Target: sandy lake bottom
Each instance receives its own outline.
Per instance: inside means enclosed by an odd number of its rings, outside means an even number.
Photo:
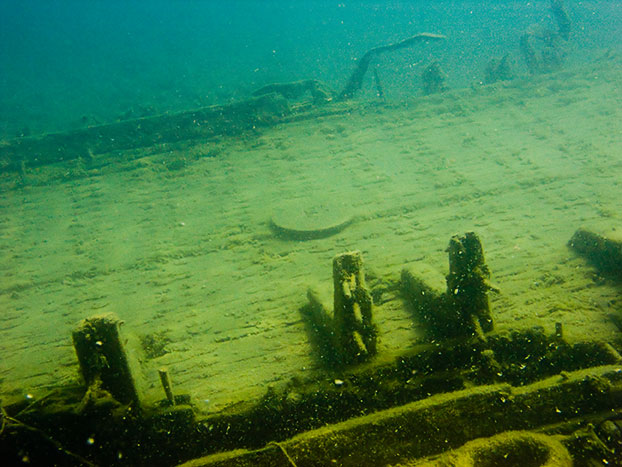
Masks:
[[[620,332],[609,317],[622,312],[619,285],[601,277],[566,245],[579,226],[605,232],[621,226],[622,166],[622,62],[610,57],[589,66],[552,75],[416,99],[397,105],[362,105],[347,113],[278,125],[252,134],[135,150],[124,162],[77,170],[74,164],[36,169],[23,186],[16,186],[14,174],[0,177],[0,395],[4,401],[28,396],[41,397],[54,386],[78,381],[78,368],[70,333],[84,317],[110,312],[122,319],[128,350],[139,363],[145,400],[163,398],[156,369],[167,366],[178,393],[190,393],[206,413],[261,396],[269,385],[318,369],[300,312],[310,285],[330,298],[332,256],[353,249],[362,251],[370,284],[396,282],[404,266],[429,271],[430,279],[441,282],[448,269],[445,249],[452,234],[475,231],[481,238],[494,283],[501,292],[490,296],[497,331],[541,326],[550,333],[560,321],[568,341],[595,340],[620,341]],[[270,227],[270,217],[284,205],[312,206],[316,200],[331,200],[356,219],[340,232],[325,238],[297,241],[276,237]],[[419,326],[395,293],[387,292],[374,310],[379,332],[379,358],[390,358],[426,339]],[[151,340],[162,344],[149,354],[140,345]]]

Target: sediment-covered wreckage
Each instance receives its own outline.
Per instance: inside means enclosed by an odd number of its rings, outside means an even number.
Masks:
[[[430,465],[498,465],[498,460],[511,458],[534,465],[572,465],[572,459],[603,459],[613,465],[620,460],[622,384],[622,358],[611,342],[566,342],[562,322],[553,329],[533,329],[496,333],[488,294],[501,292],[491,284],[481,242],[474,232],[452,237],[448,248],[450,266],[445,290],[429,284],[427,278],[405,268],[395,286],[412,315],[428,329],[430,341],[389,361],[376,354],[377,331],[372,293],[366,286],[362,254],[356,251],[337,255],[333,261],[333,306],[325,305],[317,291],[309,290],[307,304],[300,309],[318,358],[324,362],[324,372],[269,388],[262,399],[215,414],[201,415],[188,395],[177,394],[165,368],[160,371],[163,399],[155,405],[145,405],[133,377],[132,360],[125,352],[119,320],[113,315],[97,315],[84,320],[73,332],[73,342],[84,386],[58,388],[34,404],[28,401],[3,407],[0,446],[3,458],[19,462],[20,456],[34,464],[111,465],[170,465],[186,461],[188,466],[295,465],[384,465],[429,459]],[[621,269],[622,243],[579,229],[568,245],[608,271]],[[88,439],[97,439],[98,451],[89,450]]]
[[[381,294],[370,287],[362,252],[345,250],[332,259],[332,303],[323,290],[300,290],[300,308],[292,311],[301,317],[320,370],[267,387],[263,396],[209,414],[200,409],[191,395],[177,390],[169,369],[160,367],[161,399],[155,403],[145,400],[138,381],[139,365],[126,349],[122,321],[113,314],[93,314],[78,324],[71,335],[82,384],[57,386],[44,397],[1,405],[0,457],[10,463],[41,465],[168,465],[207,466],[416,465],[570,465],[619,464],[622,456],[622,361],[619,336],[610,340],[567,340],[565,323],[557,322],[550,328],[497,329],[489,295],[503,292],[503,284],[493,284],[481,240],[474,231],[450,237],[447,248],[449,267],[443,286],[411,267],[398,272],[399,280],[384,285],[424,330],[427,338],[394,357],[383,356],[377,343],[383,331],[374,311]],[[115,163],[114,152],[219,135],[235,135],[290,121],[350,112],[353,104],[347,101],[359,88],[372,59],[379,54],[431,40],[443,40],[443,36],[420,34],[395,44],[375,48],[366,53],[341,93],[334,93],[316,80],[269,85],[257,91],[252,99],[236,104],[93,127],[69,133],[23,138],[0,145],[0,169],[28,183],[30,171],[45,165],[71,161],[89,166]],[[616,281],[622,268],[622,241],[580,228],[568,242],[569,248]],[[357,216],[341,213],[324,226],[303,228],[287,224],[287,216],[269,220],[273,236],[289,241],[307,241],[331,236],[351,226]],[[308,93],[312,102],[291,103]],[[326,277],[330,277],[330,264],[326,264]],[[376,76],[379,94],[383,87]]]

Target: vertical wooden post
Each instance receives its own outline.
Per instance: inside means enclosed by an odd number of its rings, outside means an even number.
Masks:
[[[88,388],[99,387],[109,392],[115,400],[123,404],[139,403],[138,393],[130,369],[125,351],[119,335],[119,326],[122,322],[115,316],[111,314],[98,316],[83,320],[72,335],[74,347],[79,361],[81,373]]]
[[[493,321],[489,305],[488,292],[492,288],[488,281],[490,273],[484,259],[483,249],[477,235],[473,232],[469,232],[462,236],[456,235],[452,237],[448,248],[450,273],[447,277],[447,298],[451,308],[455,311],[456,328],[461,330],[461,334],[474,333],[482,336],[482,332],[490,332],[493,328]]]
[[[334,302],[334,326],[337,350],[340,355],[342,363],[347,364],[363,360],[376,353],[376,344],[377,332],[372,320],[372,297],[365,285],[362,256],[358,251],[337,255],[333,260]]]
[[[174,406],[176,403],[174,395],[172,389],[172,385],[168,373],[166,369],[163,368],[158,370],[159,375],[161,383],[167,399],[171,406]]]

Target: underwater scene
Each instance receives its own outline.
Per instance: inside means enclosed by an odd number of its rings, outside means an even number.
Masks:
[[[5,1],[0,3],[0,465],[57,466],[622,466],[622,3],[616,0],[262,1]]]

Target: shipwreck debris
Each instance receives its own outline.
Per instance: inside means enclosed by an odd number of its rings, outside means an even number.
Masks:
[[[393,51],[408,47],[418,43],[429,41],[437,41],[446,39],[446,36],[437,34],[427,33],[420,33],[399,42],[373,48],[369,50],[358,60],[357,65],[346,84],[343,90],[339,93],[338,100],[346,100],[352,98],[357,90],[361,89],[363,79],[367,71],[372,60],[382,53]]]
[[[551,0],[551,10],[556,21],[558,28],[558,33],[564,40],[568,40],[570,35],[571,27],[571,20],[567,12],[564,4],[562,0]]]
[[[235,135],[274,125],[292,112],[287,100],[275,93],[270,93],[231,104],[207,107],[196,110],[154,116],[105,124],[62,133],[38,135],[10,140],[0,146],[0,172],[20,172],[40,166],[82,158],[87,161],[96,159],[100,154],[106,153],[108,157],[118,157],[115,152],[199,138],[210,138],[220,135]]]
[[[593,232],[584,228],[579,228],[572,236],[567,245],[578,254],[582,256],[597,269],[599,274],[617,282],[618,283],[622,282],[622,237],[618,230],[614,229],[610,232],[604,234]],[[612,322],[622,331],[622,318],[619,313],[615,312],[609,315]]]
[[[139,396],[135,382],[119,332],[119,327],[122,322],[115,316],[110,314],[93,317],[83,320],[72,335],[73,343],[79,363],[82,376],[87,387],[86,399],[90,397],[101,398],[107,393],[121,404],[139,406]]]
[[[563,438],[529,431],[508,431],[486,438],[479,438],[469,442],[455,450],[446,452],[440,456],[434,456],[418,460],[416,465],[423,467],[432,465],[455,466],[499,466],[524,465],[546,467],[570,467],[574,465],[570,452],[563,443]]]
[[[609,411],[620,401],[622,390],[618,366],[605,366],[570,373],[565,380],[555,377],[527,386],[516,388],[506,384],[490,385],[455,392],[450,396],[438,396],[356,418],[328,427],[319,428],[255,450],[241,449],[199,458],[183,465],[188,467],[211,466],[292,465],[330,465],[336,462],[345,466],[397,464],[418,465],[417,459],[464,446],[458,453],[462,461],[475,460],[476,462],[446,465],[524,465],[519,462],[508,464],[518,456],[529,454],[520,460],[536,458],[534,462],[525,465],[569,465],[568,460],[585,453],[591,458],[608,463],[615,462],[617,454],[604,443],[594,443],[590,453],[581,444],[596,440],[578,431],[578,420]],[[553,436],[523,431],[548,426],[555,428],[561,435]]]
[[[614,277],[618,279],[622,279],[622,238],[618,235],[605,236],[588,230],[583,228],[579,228],[568,242],[568,246],[576,252],[584,257],[603,273]]]
[[[551,0],[551,9],[555,20],[557,24],[557,31],[549,28],[538,25],[530,27],[520,38],[519,47],[526,65],[531,74],[547,73],[559,68],[563,62],[565,57],[565,43],[569,38],[571,27],[571,21],[562,0]]]
[[[496,290],[489,282],[490,272],[484,258],[483,248],[478,236],[473,232],[469,232],[462,236],[455,235],[451,239],[447,250],[449,257],[449,274],[447,278],[447,293],[451,306],[455,312],[459,327],[470,328],[479,334],[480,327],[483,332],[490,332],[493,328],[493,321],[490,309],[488,294],[489,290]]]
[[[360,252],[355,251],[335,256],[333,260],[334,304],[334,318],[338,349],[346,363],[367,358],[376,353],[376,340],[377,334],[372,318],[372,311],[373,303],[371,295],[365,283],[362,256]]]
[[[424,94],[428,95],[445,92],[448,89],[445,83],[446,79],[446,75],[442,70],[438,61],[433,61],[424,68],[421,74],[421,78]]]
[[[326,359],[328,364],[346,365],[367,360],[376,353],[377,330],[373,320],[373,302],[372,297],[365,283],[362,256],[360,252],[354,251],[334,256],[333,261],[333,283],[334,289],[332,313],[324,306],[316,293],[312,291],[308,292],[309,305],[304,310],[308,313],[315,332],[319,335],[320,347],[327,351]]]
[[[172,389],[172,384],[169,377],[168,370],[164,368],[158,370],[159,377],[167,400],[170,405],[173,406],[176,404],[174,395]]]
[[[307,79],[286,83],[273,83],[256,90],[249,99],[225,105],[218,105],[173,114],[151,115],[151,111],[137,118],[130,114],[126,117],[132,118],[112,123],[98,124],[70,132],[35,135],[26,134],[3,143],[0,147],[0,173],[10,172],[17,173],[24,183],[26,171],[39,166],[81,159],[89,166],[102,154],[106,154],[106,159],[119,156],[118,152],[187,140],[212,138],[222,135],[236,135],[272,126],[293,115],[303,116],[308,107],[292,106],[287,100],[301,98],[307,93],[311,95],[314,107],[327,103],[350,99],[361,86],[363,78],[373,58],[383,53],[400,49],[422,42],[443,40],[445,36],[427,33],[421,33],[399,42],[371,49],[362,57],[343,90],[337,95],[325,84],[315,79]],[[382,87],[376,75],[378,94],[382,97]]]
[[[352,224],[357,218],[348,204],[327,196],[314,196],[309,198],[296,198],[285,202],[274,208],[269,224],[270,228],[275,236],[284,240],[307,241],[332,236],[342,231]]]
[[[113,410],[138,398],[118,332],[119,320],[111,314],[85,319],[74,333],[74,344],[91,398],[83,395],[83,388],[64,389],[32,406],[2,407],[2,421],[7,423],[0,439],[0,451],[8,459],[18,459],[30,452],[35,463],[60,463],[68,455],[101,465],[150,464],[174,465],[195,457],[188,465],[299,465],[332,463],[333,458],[344,465],[407,463],[476,441],[456,453],[495,462],[499,453],[513,457],[535,454],[534,460],[544,459],[542,452],[552,459],[598,459],[613,463],[621,438],[619,406],[622,399],[622,356],[609,342],[566,342],[560,325],[551,333],[536,329],[489,333],[484,340],[478,333],[493,328],[486,293],[493,289],[479,239],[473,232],[451,238],[449,247],[450,271],[446,278],[447,291],[410,273],[402,285],[404,292],[422,296],[411,301],[423,311],[461,325],[453,340],[424,343],[389,360],[377,359],[364,365],[348,365],[368,360],[376,351],[378,330],[372,320],[372,297],[366,286],[361,253],[356,251],[333,257],[333,311],[329,313],[317,294],[310,292],[306,311],[337,366],[293,379],[280,387],[270,386],[265,397],[213,413],[200,413],[187,396],[174,395],[167,370],[159,371],[166,398],[152,406],[145,401],[141,410]],[[32,425],[43,437],[56,428],[60,419],[66,422],[57,437],[47,439],[44,453],[39,445],[22,447]],[[120,372],[125,393],[112,391]],[[553,426],[555,439],[545,438],[526,429],[546,434]]]
[[[310,94],[315,105],[320,105],[329,102],[333,99],[333,91],[324,83],[315,79],[309,79],[283,83],[275,83],[269,84],[258,89],[251,94],[255,97],[258,97],[273,93],[277,94],[288,100],[292,100],[299,99],[307,93]]]
[[[509,54],[506,54],[499,58],[499,57],[492,58],[486,66],[484,81],[487,84],[492,84],[499,81],[508,81],[514,79],[514,74],[510,65]]]
[[[473,232],[469,232],[462,236],[455,235],[451,239],[447,250],[449,257],[449,273],[446,277],[447,290],[443,292],[406,269],[402,271],[401,280],[402,291],[411,307],[423,322],[427,324],[431,333],[436,337],[466,337],[475,335],[480,339],[485,339],[484,334],[493,330],[493,320],[489,303],[488,293],[497,289],[489,283],[490,271],[485,262],[483,250],[479,237]]]

